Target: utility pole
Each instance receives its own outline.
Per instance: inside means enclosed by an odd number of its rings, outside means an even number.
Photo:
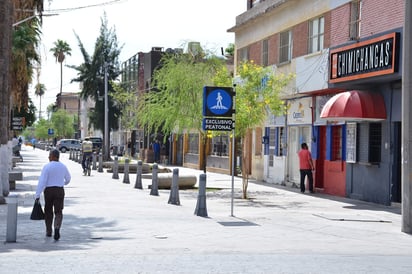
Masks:
[[[403,34],[403,52],[402,56],[403,60],[402,87],[402,163],[401,161],[402,172],[401,176],[402,180],[402,232],[412,234],[412,212],[411,203],[412,189],[411,185],[412,167],[411,147],[412,119],[410,119],[410,108],[412,105],[412,98],[411,94],[412,90],[412,83],[410,75],[412,71],[412,62],[411,58],[412,44],[412,34],[411,36],[412,28],[411,20],[412,10],[412,2],[407,0],[405,3],[405,14]]]

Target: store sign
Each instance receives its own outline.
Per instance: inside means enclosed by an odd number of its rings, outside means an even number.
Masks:
[[[301,98],[290,102],[288,106],[288,116],[287,120],[289,125],[293,125],[310,124],[312,123],[312,117],[311,104],[312,98]]]
[[[386,35],[347,46],[332,50],[330,54],[331,73],[329,82],[334,83],[359,79],[383,75],[391,74],[397,71],[399,40],[399,33],[392,33]]]

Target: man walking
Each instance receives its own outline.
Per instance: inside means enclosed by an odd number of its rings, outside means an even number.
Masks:
[[[306,192],[305,191],[305,179],[306,175],[308,177],[309,185],[309,189],[310,193],[314,193],[313,184],[313,175],[312,171],[314,171],[314,167],[310,151],[308,150],[308,146],[305,142],[301,144],[301,149],[298,153],[300,169],[300,188],[302,193]]]
[[[46,236],[51,238],[52,234],[53,214],[54,216],[54,239],[59,240],[60,236],[60,232],[63,216],[64,198],[65,194],[64,190],[64,186],[70,183],[71,177],[67,167],[63,163],[59,162],[59,152],[56,148],[49,152],[49,162],[43,168],[40,175],[35,196],[36,202],[40,199],[41,193],[44,192],[44,196],[45,204],[44,208],[45,214]]]

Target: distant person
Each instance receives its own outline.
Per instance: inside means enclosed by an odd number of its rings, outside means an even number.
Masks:
[[[158,140],[156,139],[152,146],[153,146],[154,156],[154,162],[157,163],[159,162],[160,158],[160,144]]]
[[[70,183],[71,177],[67,167],[63,163],[59,162],[59,158],[60,152],[56,149],[54,149],[49,152],[49,162],[43,168],[40,175],[35,196],[36,202],[40,199],[41,193],[44,192],[44,196],[45,204],[44,208],[45,214],[46,236],[51,238],[52,234],[53,214],[54,216],[54,239],[59,241],[60,235],[60,230],[62,223],[63,215],[64,199],[65,195],[64,186]]]
[[[313,184],[313,175],[312,171],[314,171],[314,167],[311,154],[306,143],[302,143],[301,145],[301,149],[298,153],[299,160],[300,176],[300,188],[302,193],[306,192],[305,191],[305,179],[306,175],[308,177],[309,185],[309,189],[310,193],[314,193]]]
[[[82,164],[83,172],[86,173],[86,169],[85,162],[87,158],[88,157],[92,157],[93,149],[93,144],[89,139],[85,138],[85,139],[82,143]]]

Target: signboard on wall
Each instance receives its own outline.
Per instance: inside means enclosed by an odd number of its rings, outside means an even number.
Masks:
[[[356,147],[357,143],[356,141],[357,135],[356,137],[357,133],[356,131],[357,127],[356,123],[347,123],[346,126],[346,162],[349,163],[355,163],[357,155],[356,154]]]
[[[382,75],[392,74],[397,71],[399,51],[399,33],[392,33],[357,43],[335,49],[330,51],[330,83],[334,83],[359,79]]]
[[[310,97],[306,98],[301,98],[296,100],[290,101],[289,105],[287,122],[290,125],[312,124],[312,110],[311,108],[312,98]]]

